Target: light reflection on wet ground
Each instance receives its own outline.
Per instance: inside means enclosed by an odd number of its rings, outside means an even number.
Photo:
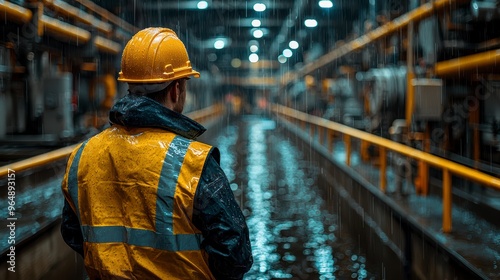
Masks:
[[[254,260],[254,264],[250,272],[246,275],[245,279],[375,279],[366,264],[366,258],[356,250],[354,239],[349,238],[348,233],[342,232],[337,215],[326,211],[325,203],[336,203],[324,201],[319,192],[316,183],[320,167],[310,165],[302,159],[299,150],[274,131],[276,125],[272,120],[256,117],[244,117],[240,123],[227,127],[224,134],[220,136],[215,144],[221,149],[221,165],[227,174],[236,197],[244,210],[250,231]]]

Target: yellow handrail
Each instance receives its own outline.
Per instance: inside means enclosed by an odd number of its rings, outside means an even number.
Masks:
[[[104,19],[109,21],[116,25],[133,34],[137,32],[138,28],[115,15],[102,7],[101,7],[93,2],[88,0],[76,0],[76,2],[77,2],[86,7],[86,8],[99,15]]]
[[[445,61],[437,62],[434,68],[434,74],[437,76],[444,76],[457,74],[461,72],[470,71],[474,71],[475,73],[479,69],[490,67],[496,67],[500,62],[500,49],[493,50],[461,57]]]
[[[443,170],[443,232],[451,232],[451,173],[462,177],[488,186],[496,190],[500,190],[500,178],[487,174],[460,164],[387,139],[337,123],[315,116],[298,111],[291,108],[276,104],[271,104],[271,111],[279,115],[284,116],[289,119],[294,119],[302,123],[306,123],[329,130],[328,136],[335,132],[341,133],[345,136],[344,139],[346,146],[346,164],[350,165],[350,143],[349,139],[352,137],[369,142],[381,148],[382,152],[381,155],[385,154],[385,149],[393,151],[417,160],[420,160],[428,164]],[[381,170],[380,187],[384,192],[386,179],[385,168],[385,163],[384,161]]]
[[[198,122],[202,122],[215,116],[222,114],[223,110],[223,105],[221,104],[216,104],[209,107],[195,111],[185,114],[189,117],[194,120]]]
[[[49,163],[54,162],[58,160],[63,159],[70,155],[71,153],[79,144],[76,144],[69,146],[27,159],[23,160],[10,164],[0,167],[0,178],[7,176],[10,170],[15,170],[15,172],[19,172],[42,166]],[[218,104],[196,111],[191,112],[186,114],[186,116],[192,119],[200,122],[211,118],[212,117],[222,114],[223,110],[223,106],[221,104]]]
[[[0,178],[6,176],[10,169],[18,172],[38,167],[42,166],[49,163],[54,162],[58,160],[66,158],[74,149],[79,144],[74,144],[76,145],[69,146],[56,150],[43,154],[39,155],[7,165],[0,168]]]

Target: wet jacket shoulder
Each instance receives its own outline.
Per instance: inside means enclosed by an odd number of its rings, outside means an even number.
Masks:
[[[215,148],[206,162],[194,199],[193,220],[194,225],[201,231],[205,239],[202,244],[202,248],[209,254],[209,266],[216,279],[242,279],[243,275],[251,268],[253,261],[248,230],[245,219],[237,203],[231,190],[226,176],[219,164],[219,152]]]

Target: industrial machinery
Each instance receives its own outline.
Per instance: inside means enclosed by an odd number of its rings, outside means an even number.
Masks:
[[[127,93],[127,84],[117,83],[116,78],[120,65],[122,49],[138,28],[92,2],[87,0],[63,1],[43,0],[45,1],[1,1],[0,6],[1,33],[0,38],[0,138],[2,159],[4,163],[43,152],[56,147],[78,142],[108,125],[107,112],[118,98]],[[193,79],[188,90],[188,95],[192,92],[205,92],[196,96],[190,96],[184,112],[207,107],[213,104],[213,88],[214,80],[210,73],[204,72],[201,79]]]

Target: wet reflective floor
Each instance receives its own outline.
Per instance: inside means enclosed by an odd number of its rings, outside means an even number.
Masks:
[[[246,116],[232,120],[222,130],[207,141],[221,150],[221,164],[230,182],[236,198],[244,212],[249,227],[254,259],[254,264],[244,279],[376,279],[380,273],[374,268],[369,268],[365,255],[356,247],[360,240],[349,236],[338,217],[337,213],[331,212],[336,201],[325,201],[317,183],[320,168],[305,161],[300,149],[294,146],[277,130],[275,121],[261,116]],[[18,228],[19,237],[29,236],[36,220],[59,217],[63,197],[59,190],[63,169],[59,168],[43,186],[32,186],[37,190],[43,191],[43,195],[39,195],[28,187],[28,182],[23,183],[26,187],[25,191],[19,193],[19,202],[24,199],[39,203],[28,208],[28,202],[24,203],[23,218],[27,222]],[[44,277],[37,279],[84,279],[81,260],[74,252],[74,257],[66,258],[55,267]],[[0,243],[4,249],[6,244]]]
[[[221,165],[227,175],[237,199],[245,214],[250,231],[254,260],[254,265],[244,279],[375,279],[376,272],[367,266],[366,259],[356,246],[356,238],[352,238],[343,230],[337,214],[327,211],[327,204],[335,203],[323,200],[317,181],[320,167],[311,165],[302,158],[301,151],[276,131],[276,123],[272,120],[256,116],[247,116],[225,128],[213,143],[221,149]]]

